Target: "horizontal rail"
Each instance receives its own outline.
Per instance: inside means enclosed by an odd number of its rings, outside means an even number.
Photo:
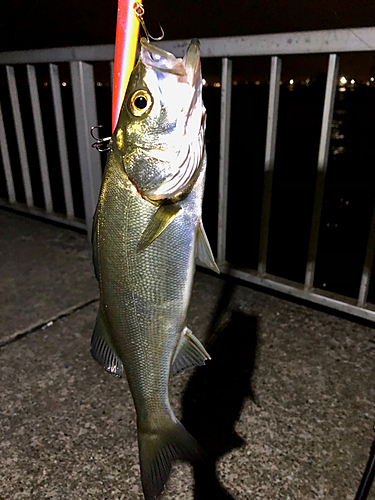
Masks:
[[[338,296],[336,293],[331,295],[322,290],[315,289],[305,290],[301,284],[283,279],[272,275],[259,276],[253,272],[232,267],[228,262],[219,266],[221,273],[229,275],[247,282],[279,292],[326,307],[373,322],[375,321],[375,310],[370,309],[369,303],[366,307],[359,307],[354,299],[343,296]]]
[[[356,28],[333,30],[324,30],[257,35],[229,37],[205,38],[201,39],[201,57],[229,57],[283,55],[319,53],[329,53],[375,51],[375,27]],[[26,64],[83,61],[111,61],[114,57],[114,44],[106,45],[85,46],[43,49],[24,51],[16,51],[0,53],[0,64]],[[160,47],[173,53],[177,56],[182,56],[191,40],[175,40],[171,41],[165,40],[156,44]]]
[[[108,61],[114,59],[114,44],[109,44],[105,45],[81,46],[28,50],[24,51],[12,51],[0,53],[0,64],[25,64],[48,63],[68,62],[79,61]]]
[[[201,57],[230,57],[253,56],[288,55],[298,54],[370,51],[375,51],[375,28],[358,28],[354,29],[327,30],[283,33],[234,37],[206,38],[201,40]],[[191,40],[177,40],[171,42],[167,41],[159,42],[159,46],[166,50],[173,52],[176,56],[182,56]]]
[[[86,222],[80,219],[74,218],[68,218],[64,215],[61,215],[53,212],[48,214],[45,210],[35,207],[27,207],[26,205],[19,203],[11,203],[7,200],[0,198],[0,207],[16,212],[20,212],[44,219],[51,220],[60,224],[80,229],[87,232],[87,227]]]

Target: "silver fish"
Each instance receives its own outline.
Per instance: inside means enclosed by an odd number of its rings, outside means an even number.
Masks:
[[[169,403],[168,390],[169,376],[190,367],[202,365],[210,358],[203,346],[187,327],[186,318],[192,288],[196,256],[212,269],[218,272],[201,220],[201,211],[206,165],[204,138],[206,113],[202,100],[202,84],[199,43],[196,39],[192,41],[183,59],[150,44],[142,38],[140,58],[131,76],[117,126],[110,141],[110,150],[94,219],[93,234],[93,261],[100,288],[100,305],[91,345],[91,354],[108,372],[121,377],[125,371],[136,409],[141,476],[145,500],[153,500],[159,496],[169,476],[172,462],[176,460],[195,460],[200,450],[195,440],[177,420]]]

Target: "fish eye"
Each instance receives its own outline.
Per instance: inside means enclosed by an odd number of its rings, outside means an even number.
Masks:
[[[149,112],[152,106],[152,99],[150,94],[145,90],[138,90],[133,93],[128,102],[128,107],[130,112],[135,116],[139,117],[144,115]]]

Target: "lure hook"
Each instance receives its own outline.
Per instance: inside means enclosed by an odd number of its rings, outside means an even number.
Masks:
[[[91,127],[90,133],[94,140],[96,141],[90,146],[96,149],[100,152],[105,152],[110,150],[109,143],[111,137],[100,138],[95,136],[93,131],[98,128],[98,129],[102,127],[103,127],[103,125],[99,125],[97,126]]]
[[[144,31],[146,36],[147,41],[148,43],[151,39],[155,41],[159,41],[163,39],[164,35],[164,31],[159,22],[159,26],[162,33],[160,37],[153,37],[149,32],[144,21],[143,16],[145,12],[143,5],[137,2],[134,5],[134,11],[140,22]]]

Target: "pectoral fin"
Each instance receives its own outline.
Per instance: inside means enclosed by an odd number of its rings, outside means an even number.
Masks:
[[[121,378],[123,374],[123,366],[122,362],[118,357],[113,346],[107,330],[107,328],[100,309],[99,310],[91,341],[91,349],[90,349],[92,356],[98,363],[104,367],[106,371],[116,376]]]
[[[202,222],[200,222],[197,232],[196,243],[196,257],[209,268],[216,272],[216,273],[220,274],[220,271],[215,261],[208,239],[203,226]]]
[[[180,343],[177,348],[175,357],[171,369],[172,375],[175,375],[190,367],[201,366],[205,365],[205,361],[211,358],[199,340],[194,336],[189,328],[185,327],[181,337]]]
[[[180,211],[181,207],[171,204],[172,205],[161,205],[157,211],[147,227],[143,233],[140,240],[138,244],[137,250],[140,251],[145,250],[166,228],[171,222],[177,214]]]

